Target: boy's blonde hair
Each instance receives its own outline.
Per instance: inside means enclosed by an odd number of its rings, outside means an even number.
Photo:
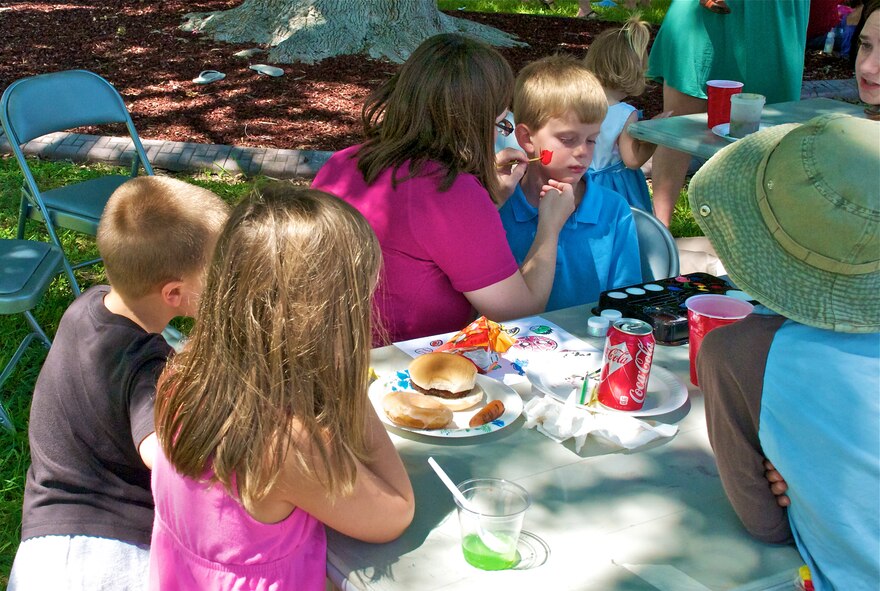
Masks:
[[[495,167],[494,144],[495,121],[510,105],[513,74],[507,61],[494,49],[485,43],[459,34],[442,34],[429,37],[412,54],[395,75],[371,94],[363,105],[362,116],[366,140],[358,154],[358,168],[369,185],[388,168],[394,170],[393,183],[419,175],[427,162],[432,161],[443,167],[439,185],[439,191],[447,191],[459,174],[468,173],[477,177],[496,202],[502,200]],[[408,161],[408,170],[398,171]]]
[[[104,262],[107,277],[112,287],[124,298],[140,298],[171,281],[177,281],[206,268],[217,237],[229,214],[229,207],[211,191],[172,178],[157,176],[145,176],[128,180],[112,194],[102,214],[97,234],[98,250]]]
[[[650,29],[647,23],[641,20],[639,14],[634,14],[623,27],[605,30],[591,44],[584,59],[584,63],[590,71],[594,73],[601,83],[606,88],[623,92],[630,96],[640,96],[645,90],[645,74],[647,67],[647,47],[650,40]]]
[[[201,299],[198,319],[186,350],[172,359],[159,383],[156,400],[156,430],[166,456],[179,473],[199,480],[211,469],[213,481],[219,482],[249,510],[273,488],[285,461],[294,461],[324,484],[329,495],[352,491],[356,474],[356,459],[367,459],[366,421],[371,335],[371,304],[381,262],[379,243],[369,224],[356,209],[332,195],[314,189],[298,189],[284,182],[259,188],[235,208],[218,241]],[[290,446],[296,429],[321,459],[316,466],[308,452]]]
[[[535,61],[524,67],[516,78],[513,101],[513,112],[516,123],[525,125],[533,131],[537,131],[546,125],[550,119],[563,117],[568,113],[573,113],[582,124],[601,123],[607,111],[607,99],[598,80],[579,60],[567,55],[553,55]]]

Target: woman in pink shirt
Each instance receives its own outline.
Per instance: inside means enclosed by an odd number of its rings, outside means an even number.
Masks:
[[[403,464],[367,397],[372,294],[380,266],[380,248],[366,220],[353,207],[323,192],[278,185],[264,188],[235,209],[218,242],[200,304],[199,319],[185,351],[174,358],[161,379],[156,398],[156,430],[161,447],[152,472],[155,511],[150,560],[152,590],[324,590],[326,566],[325,524],[353,538],[376,543],[396,539],[412,521],[415,498]]]
[[[417,48],[399,71],[368,98],[362,112],[366,142],[336,153],[320,170],[312,186],[332,193],[351,203],[366,217],[379,239],[384,262],[376,299],[380,325],[374,336],[374,345],[461,329],[478,313],[500,321],[544,311],[554,279],[558,232],[575,207],[572,197],[561,194],[562,185],[545,187],[536,239],[520,270],[510,250],[497,210],[523,176],[528,161],[521,151],[508,149],[496,156],[493,151],[496,132],[511,133],[504,120],[512,96],[513,74],[503,57],[484,43],[454,33],[430,37]]]

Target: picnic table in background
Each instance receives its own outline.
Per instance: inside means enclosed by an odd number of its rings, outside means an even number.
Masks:
[[[730,141],[715,134],[707,127],[707,113],[675,116],[663,119],[637,121],[629,125],[627,130],[634,138],[675,149],[707,160],[720,150],[730,144]],[[826,98],[815,98],[797,101],[765,105],[761,119],[762,125],[777,125],[787,123],[802,123],[820,115],[832,113],[841,113],[864,117],[864,106]]]

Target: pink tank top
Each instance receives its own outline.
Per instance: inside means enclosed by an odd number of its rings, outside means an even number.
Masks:
[[[165,591],[211,589],[216,591],[239,589],[258,591],[280,591],[288,589],[324,591],[326,576],[326,534],[323,524],[306,512],[296,508],[285,520],[275,524],[264,524],[253,519],[238,502],[227,494],[220,484],[211,485],[179,475],[160,451],[157,455],[152,473],[152,484],[155,506],[150,562],[150,589]]]

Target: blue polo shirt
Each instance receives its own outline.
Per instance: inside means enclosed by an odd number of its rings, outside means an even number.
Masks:
[[[569,217],[559,235],[555,278],[546,311],[597,301],[602,291],[641,282],[640,255],[635,225],[629,205],[621,195],[597,184],[588,182],[584,197],[573,214]],[[538,209],[528,203],[519,185],[499,212],[511,249],[517,262],[521,265],[533,243],[538,223]]]

